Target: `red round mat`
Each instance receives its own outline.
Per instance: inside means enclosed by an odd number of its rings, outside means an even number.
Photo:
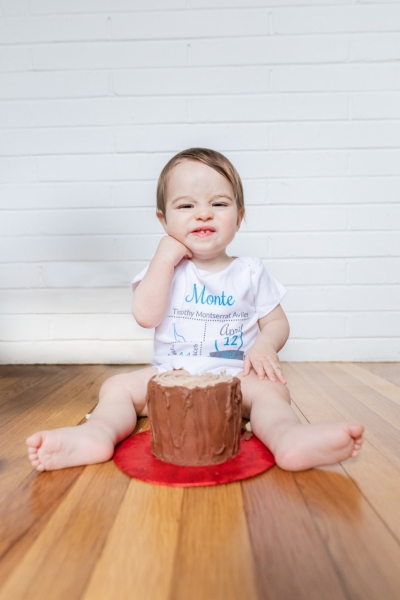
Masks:
[[[272,467],[276,463],[272,454],[254,435],[247,442],[241,436],[241,448],[237,456],[221,464],[205,466],[179,466],[164,462],[154,457],[151,451],[151,431],[146,431],[130,437],[123,441],[116,449],[114,456],[114,461],[121,470],[134,478],[156,484],[185,487],[196,486],[204,486],[228,483],[245,479],[261,473]]]

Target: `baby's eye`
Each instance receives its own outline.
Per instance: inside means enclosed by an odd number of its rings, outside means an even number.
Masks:
[[[213,203],[213,206],[217,206],[218,207],[222,206],[223,207],[227,206],[227,203],[225,202],[217,202]]]
[[[179,204],[178,209],[185,209],[192,208],[192,205],[188,204],[182,204],[184,205],[180,205]]]

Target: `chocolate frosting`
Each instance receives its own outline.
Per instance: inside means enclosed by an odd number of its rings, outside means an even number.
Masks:
[[[152,451],[157,458],[170,463],[189,466],[216,464],[232,458],[239,452],[242,408],[242,399],[239,379],[222,374],[218,376],[208,373],[201,376],[192,376],[183,369],[152,377],[148,384],[147,393],[148,409],[152,434]]]

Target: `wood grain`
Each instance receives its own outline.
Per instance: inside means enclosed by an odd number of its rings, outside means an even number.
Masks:
[[[47,523],[6,582],[2,590],[3,595],[14,600],[24,600],[28,598],[51,598],[64,599],[79,598],[87,584],[92,571],[100,556],[106,538],[120,506],[123,497],[129,484],[129,478],[114,468],[113,462],[109,462],[102,465],[94,465],[86,467]],[[104,475],[107,482],[107,494],[104,493]],[[48,477],[45,472],[41,477]],[[101,469],[102,477],[98,477]]]
[[[258,598],[250,542],[243,510],[243,501],[240,483],[232,483],[227,485],[213,486],[201,488],[186,488],[184,494],[178,544],[174,567],[170,600],[202,600],[206,598],[237,600],[252,600]]]
[[[315,525],[314,521],[292,474],[275,467],[270,471],[243,484],[244,506],[249,527],[255,563],[260,598],[267,600],[344,600],[346,596],[326,548]]]
[[[169,488],[131,480],[129,487],[114,524],[99,562],[84,596],[84,600],[97,600],[101,598],[117,598],[123,600],[139,598],[163,599],[168,597],[171,581],[174,557],[176,550],[183,493],[182,488]]]
[[[400,513],[399,509],[400,503],[400,471],[372,444],[365,439],[360,455],[355,459],[347,460],[342,464],[342,468],[356,484],[365,497],[395,537],[400,541]],[[337,422],[343,421],[345,417],[338,408],[331,405],[322,394],[318,392],[306,381],[301,377],[302,369],[294,369],[292,365],[285,365],[285,373],[293,400],[299,408],[307,415],[310,422],[332,421]]]
[[[111,375],[139,368],[130,366],[82,365],[0,366],[0,599],[97,599],[214,600],[315,600],[397,600],[400,587],[400,537],[399,364],[291,363],[283,366],[296,413],[302,422],[357,420],[366,425],[365,442],[359,457],[328,468],[289,473],[276,468],[250,480],[223,486],[184,489],[156,486],[129,479],[110,461],[104,464],[39,474],[32,469],[26,457],[25,437],[35,430],[77,424],[94,407],[102,381]],[[148,419],[139,419],[135,431],[149,429]]]

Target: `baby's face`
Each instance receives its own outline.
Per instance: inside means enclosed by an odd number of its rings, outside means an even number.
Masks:
[[[211,259],[224,253],[227,246],[233,239],[240,225],[243,216],[238,211],[232,187],[228,180],[218,172],[203,163],[193,160],[185,160],[173,167],[168,180],[166,198],[166,215],[157,214],[159,219],[167,233],[182,243],[192,251],[194,258]]]

